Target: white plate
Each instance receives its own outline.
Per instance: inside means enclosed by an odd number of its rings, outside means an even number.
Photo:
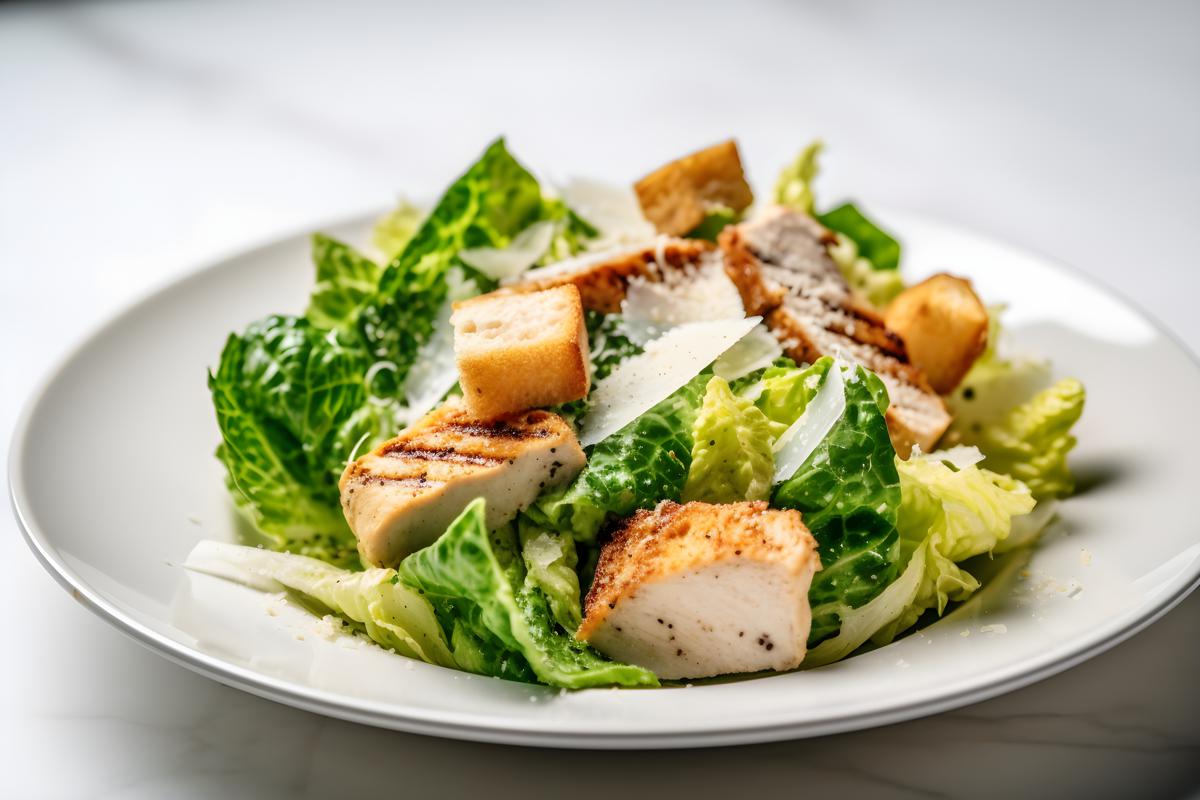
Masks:
[[[244,589],[182,572],[177,565],[199,538],[234,539],[237,526],[212,452],[218,438],[205,385],[205,366],[215,363],[226,334],[267,313],[302,309],[312,281],[307,236],[292,237],[210,266],[151,295],[103,327],[62,364],[33,399],[16,431],[9,467],[13,504],[30,545],[48,570],[87,607],[164,656],[222,682],[300,708],[384,727],[468,739],[553,746],[631,748],[732,744],[816,735],[896,722],[975,702],[1057,673],[1127,638],[1181,600],[1200,576],[1200,528],[1192,512],[1200,437],[1194,418],[1200,395],[1200,372],[1188,353],[1140,313],[1080,276],[1029,254],[905,214],[888,214],[884,220],[904,237],[908,277],[945,269],[972,277],[985,300],[1011,303],[1009,318],[1021,346],[1052,358],[1059,373],[1081,377],[1090,392],[1073,461],[1082,492],[1061,506],[1062,521],[1037,549],[983,564],[992,577],[977,598],[922,632],[883,648],[819,670],[684,688],[564,692],[457,673],[319,635],[310,617]],[[327,232],[354,242],[365,237],[366,221],[334,225]]]

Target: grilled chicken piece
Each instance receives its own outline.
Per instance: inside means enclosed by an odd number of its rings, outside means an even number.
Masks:
[[[729,276],[739,288],[748,314],[761,314],[790,357],[799,362],[811,362],[826,354],[858,363],[877,373],[888,388],[891,404],[887,412],[888,427],[898,454],[907,459],[914,444],[930,452],[952,421],[943,401],[930,386],[922,370],[910,362],[902,338],[887,328],[879,314],[859,303],[826,248],[835,241],[833,234],[807,215],[782,207],[773,207],[757,220],[726,228],[719,240]]]
[[[719,505],[693,502],[682,505],[667,501],[650,511],[640,511],[630,518],[602,548],[593,583],[584,604],[584,620],[576,636],[610,657],[645,667],[664,679],[697,678],[732,673],[793,669],[802,662],[812,619],[807,595],[814,572],[820,567],[816,544],[796,511],[770,510],[764,501]]]
[[[344,514],[358,541],[359,551],[365,562],[378,566],[396,566],[405,556],[434,542],[470,501],[481,496],[486,498],[487,522],[490,528],[503,524],[532,502],[544,488],[561,485],[573,479],[585,464],[585,456],[570,426],[558,415],[544,411],[532,411],[481,421],[471,416],[457,401],[451,401],[347,467],[339,483]]]
[[[508,286],[501,292],[522,292],[539,291],[570,284],[578,288],[584,308],[604,313],[620,313],[629,280],[637,276],[656,281],[661,269],[684,269],[698,265],[704,255],[712,251],[712,245],[704,241],[660,238],[657,243],[634,248],[592,254],[563,261],[525,273],[520,282]]]

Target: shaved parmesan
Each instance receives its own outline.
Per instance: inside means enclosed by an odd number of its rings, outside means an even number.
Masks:
[[[406,378],[404,389],[407,406],[407,419],[411,424],[433,409],[458,382],[458,372],[454,349],[453,330],[450,320],[454,303],[479,294],[479,289],[475,282],[464,279],[459,269],[454,269],[447,276],[449,287],[448,294],[435,319],[432,334],[420,347],[413,365]]]
[[[921,457],[932,461],[945,462],[960,470],[967,469],[981,462],[985,458],[980,450],[974,446],[958,445],[944,450],[940,450],[927,454],[921,455]]]
[[[733,381],[769,366],[784,353],[778,341],[765,326],[760,324],[733,346],[714,363],[713,370],[716,375],[728,381]]]
[[[515,277],[526,271],[545,255],[553,240],[557,226],[556,222],[544,220],[529,225],[516,236],[507,247],[501,249],[495,248],[478,248],[462,250],[459,254],[460,260],[497,281]]]
[[[530,270],[522,275],[502,279],[501,283],[506,284],[555,278],[581,271],[601,263],[615,259],[653,243],[653,239],[648,239],[636,247],[628,245],[593,251],[574,257],[558,261]]]
[[[820,388],[800,416],[779,438],[773,446],[776,456],[774,483],[783,482],[792,477],[829,433],[845,411],[846,405],[842,372],[839,362],[835,362],[829,369]]]
[[[608,377],[597,383],[590,396],[591,405],[580,426],[580,442],[584,447],[596,444],[621,429],[681,387],[724,353],[758,324],[760,316],[745,319],[687,323],[674,328],[648,344],[643,353],[629,358],[619,364]]]
[[[601,248],[646,241],[654,238],[656,230],[643,216],[640,205],[631,187],[616,185],[590,179],[571,178],[561,188],[562,199],[569,207],[599,231],[600,235],[594,246]]]
[[[669,328],[689,322],[745,318],[744,306],[737,288],[726,274],[721,256],[707,256],[695,269],[663,270],[655,281],[637,275],[629,280],[625,298],[622,302],[623,330],[627,337],[642,346]]]

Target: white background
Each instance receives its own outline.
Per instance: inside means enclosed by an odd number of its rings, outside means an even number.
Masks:
[[[725,3],[331,4],[144,3],[0,7],[0,428],[7,433],[32,386],[68,347],[121,305],[201,262],[252,243],[443,186],[498,132],[528,162],[550,176],[579,173],[629,180],[673,156],[735,133],[760,187],[802,145],[818,134],[830,145],[820,194],[919,211],[1019,244],[1082,268],[1150,310],[1194,350],[1200,345],[1200,263],[1200,5],[1189,3]],[[0,519],[0,606],[8,612],[0,658],[0,796],[149,797],[503,794],[596,797],[618,794],[913,796],[1182,796],[1200,787],[1199,596],[1112,653],[1037,686],[957,712],[872,732],[726,751],[597,755],[464,744],[372,730],[280,707],[194,676],[144,650],[80,608],[36,565],[9,518]],[[64,495],[105,457],[85,447],[64,457]]]

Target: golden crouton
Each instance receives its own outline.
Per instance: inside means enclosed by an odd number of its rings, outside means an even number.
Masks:
[[[588,342],[579,290],[573,284],[525,294],[489,294],[456,304],[451,320],[454,327],[455,353],[465,402],[472,413],[481,418],[490,418],[527,409],[569,402],[587,396],[590,384],[590,360]]]
[[[717,206],[724,206],[740,212],[753,202],[753,194],[744,174],[736,143],[729,140],[669,163],[637,182],[634,187],[645,217],[662,233],[675,236],[685,235],[697,227],[703,220],[708,209]]]
[[[943,273],[934,276],[902,292],[888,307],[885,313],[885,324],[904,340],[911,361],[923,369],[932,387],[940,394],[947,394],[957,386],[987,345],[988,314],[968,281]]]

